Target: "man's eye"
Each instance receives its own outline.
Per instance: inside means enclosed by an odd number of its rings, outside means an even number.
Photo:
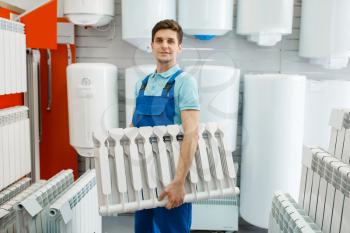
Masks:
[[[168,43],[171,44],[175,43],[175,41],[173,40],[168,40]]]
[[[156,39],[157,44],[158,43],[161,43],[163,41],[160,39]]]

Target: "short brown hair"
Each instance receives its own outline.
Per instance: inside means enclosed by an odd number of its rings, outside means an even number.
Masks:
[[[154,37],[157,31],[164,29],[169,29],[174,31],[177,32],[177,35],[179,43],[180,45],[182,42],[183,36],[183,32],[181,26],[174,20],[170,19],[166,19],[161,21],[160,21],[153,27],[152,32],[152,42],[154,41]]]

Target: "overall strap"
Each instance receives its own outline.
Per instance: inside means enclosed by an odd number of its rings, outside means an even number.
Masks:
[[[174,89],[175,79],[182,73],[184,72],[181,69],[179,70],[174,74],[172,76],[168,81],[164,87],[162,92],[162,96],[165,97],[169,94],[169,96],[174,96]]]
[[[150,74],[143,79],[141,87],[139,91],[139,95],[142,95],[143,97],[144,93],[144,92],[146,88],[149,78],[153,75],[153,74],[154,73]]]

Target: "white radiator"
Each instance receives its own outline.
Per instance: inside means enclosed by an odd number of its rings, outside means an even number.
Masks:
[[[199,201],[193,203],[192,212],[192,219],[191,230],[203,230],[233,232],[238,231],[238,218],[239,220],[238,207],[239,199],[237,195],[233,197],[224,198],[218,199],[212,199]]]
[[[95,151],[95,159],[100,211],[101,215],[106,215],[164,206],[168,200],[158,201],[158,196],[173,179],[179,156],[181,143],[183,135],[181,126],[177,125],[120,129],[110,129],[108,135],[94,135]],[[197,151],[185,184],[185,202],[191,202],[205,199],[236,195],[239,191],[236,185],[236,174],[231,153],[225,150],[227,143],[224,137],[226,132],[221,126],[214,123],[200,125],[200,134]]]
[[[18,203],[34,192],[39,188],[46,182],[44,181],[40,181],[28,187],[30,183],[30,179],[29,178],[25,178],[11,186],[6,190],[11,189],[12,189],[10,196],[15,193],[17,193],[17,194],[13,196],[0,206],[0,233],[12,233],[21,232],[16,230],[17,217],[16,212],[16,207]]]
[[[0,206],[11,199],[19,193],[25,189],[30,186],[31,179],[27,177],[26,177],[22,179],[13,184],[0,192]]]
[[[30,128],[28,116],[28,108],[24,106],[19,106],[0,110],[0,183],[0,190],[1,190],[31,172],[31,159],[30,136]]]
[[[26,73],[26,44],[24,30],[24,24],[0,18],[0,95],[7,94],[15,93],[26,92],[27,88]]]
[[[50,233],[49,226],[49,207],[73,182],[73,174],[72,170],[64,170],[57,174],[49,180],[48,179],[47,183],[38,190],[19,203],[17,207],[17,228],[19,232],[24,233]]]
[[[350,190],[350,166],[331,154],[320,148],[305,148],[303,159],[303,168],[300,192],[299,203],[303,208],[305,212],[315,223],[319,225],[324,233],[350,233],[350,198],[349,194]]]
[[[298,205],[290,195],[281,193],[275,193],[273,198],[271,211],[269,221],[269,228],[268,232],[271,233],[322,233],[319,226],[315,224],[312,220],[302,208],[298,206]]]
[[[74,185],[69,188],[66,193],[53,203],[50,208],[50,233],[102,233],[102,221],[98,211],[98,201],[95,170],[88,171],[75,182]]]
[[[331,127],[331,135],[330,142],[328,150],[331,154],[334,154],[337,158],[345,163],[350,164],[350,109],[333,109],[331,115],[329,123]]]

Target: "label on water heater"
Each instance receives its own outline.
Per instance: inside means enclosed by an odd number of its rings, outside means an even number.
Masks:
[[[82,98],[92,98],[93,96],[93,87],[92,83],[90,79],[85,77],[86,78],[82,78],[82,79],[79,86],[78,84],[77,92],[78,96]]]

